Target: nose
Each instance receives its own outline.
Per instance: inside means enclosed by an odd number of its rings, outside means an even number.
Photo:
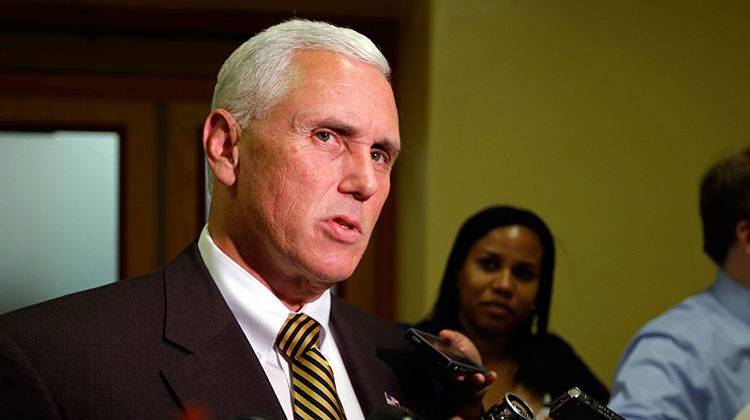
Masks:
[[[359,201],[366,201],[376,193],[379,187],[379,182],[374,163],[371,159],[369,149],[364,153],[350,154],[345,163],[343,178],[339,186],[339,191],[345,194],[349,194]]]
[[[504,268],[498,272],[494,278],[491,286],[496,292],[504,294],[512,294],[514,285],[510,268]]]

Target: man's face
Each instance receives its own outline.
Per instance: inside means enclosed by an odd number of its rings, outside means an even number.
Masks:
[[[390,172],[400,147],[397,112],[391,86],[376,68],[331,52],[317,51],[300,51],[293,59],[292,86],[287,94],[263,120],[252,120],[239,141],[239,162],[236,188],[238,232],[234,235],[246,260],[267,281],[275,276],[299,277],[326,282],[337,282],[349,277],[361,259],[390,188]]]

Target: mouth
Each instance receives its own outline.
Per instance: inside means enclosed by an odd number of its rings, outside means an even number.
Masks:
[[[332,221],[340,226],[344,229],[354,231],[361,232],[361,228],[359,224],[354,220],[345,216],[337,216],[332,219]]]
[[[483,307],[492,315],[501,316],[507,316],[511,315],[511,316],[515,314],[515,310],[509,305],[505,303],[501,302],[497,302],[491,301],[493,302],[482,302],[481,305]]]
[[[326,219],[323,225],[326,226],[325,231],[328,237],[337,242],[349,245],[359,243],[362,239],[362,226],[354,219],[344,215],[338,215],[333,217]]]

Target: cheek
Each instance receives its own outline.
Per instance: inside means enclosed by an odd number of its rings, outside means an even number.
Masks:
[[[476,322],[476,311],[474,310],[477,306],[477,300],[473,292],[465,286],[459,286],[456,291],[458,299],[458,311],[461,316],[468,320],[472,322]]]
[[[293,156],[282,159],[275,159],[257,169],[255,182],[258,184],[259,192],[271,206],[274,211],[284,214],[291,212],[301,203],[314,202],[308,199],[315,195],[313,188],[315,188],[315,174],[312,168],[306,166]]]
[[[465,269],[459,277],[458,284],[458,291],[462,304],[471,304],[477,301],[486,288],[483,284],[481,276],[469,269]]]
[[[365,205],[365,209],[366,215],[372,224],[374,225],[377,221],[388,196],[388,190],[382,192],[378,191],[375,195],[368,200]]]
[[[519,295],[521,299],[521,304],[526,312],[531,312],[533,306],[534,306],[539,289],[538,284],[527,284],[523,285],[519,292]]]

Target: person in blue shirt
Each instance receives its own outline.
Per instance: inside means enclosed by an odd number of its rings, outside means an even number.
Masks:
[[[630,342],[620,360],[615,376],[610,408],[629,419],[733,419],[750,401],[750,148],[713,165],[703,178],[700,190],[700,210],[703,226],[704,250],[719,268],[715,281],[707,290],[689,298],[646,325]]]

